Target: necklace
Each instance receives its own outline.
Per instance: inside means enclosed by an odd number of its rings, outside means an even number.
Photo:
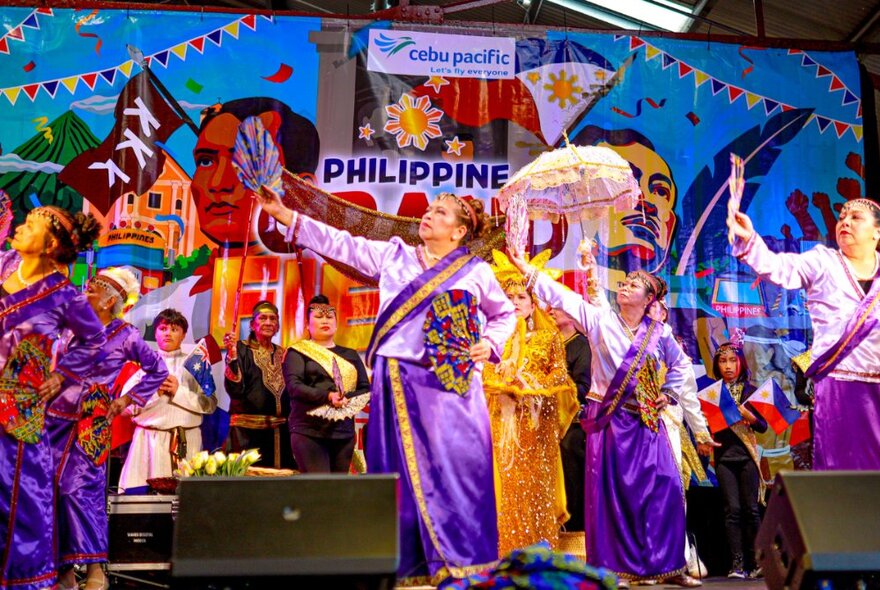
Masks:
[[[635,335],[632,327],[630,327],[619,313],[616,315],[621,324],[624,328],[627,334],[630,339],[634,339]]]
[[[433,254],[428,250],[426,246],[422,245],[421,248],[424,255],[428,260],[432,260],[437,261],[441,260],[442,256]]]
[[[21,285],[28,287],[32,285],[50,274],[55,271],[50,271],[50,273],[45,274],[40,277],[29,282],[25,280],[21,272],[22,264],[19,264],[16,271],[16,275]]]

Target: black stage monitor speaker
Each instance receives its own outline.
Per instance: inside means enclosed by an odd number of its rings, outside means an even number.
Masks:
[[[331,583],[335,586],[392,588],[398,561],[397,475],[301,475],[292,477],[188,478],[181,479],[172,553],[172,574],[176,587],[195,588],[214,579],[230,582],[250,580],[256,588],[287,586],[295,579],[311,587]],[[369,585],[351,582],[373,580]]]
[[[763,571],[767,587],[771,590],[856,589],[860,590],[880,588],[880,472],[837,471],[833,472],[788,472],[779,474],[773,486],[766,513],[756,539],[757,560]]]

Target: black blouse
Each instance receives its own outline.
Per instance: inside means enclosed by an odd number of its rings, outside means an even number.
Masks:
[[[318,438],[343,439],[354,436],[354,419],[332,421],[308,415],[307,412],[328,403],[328,393],[335,388],[332,376],[327,373],[319,363],[293,349],[289,349],[284,362],[283,369],[287,392],[291,401],[291,409],[288,422],[290,431]],[[358,376],[355,393],[369,392],[370,384],[366,369],[356,350],[345,347],[335,346],[329,350],[352,363],[356,367]]]

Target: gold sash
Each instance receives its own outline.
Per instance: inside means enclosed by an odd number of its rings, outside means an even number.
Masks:
[[[340,394],[350,393],[355,390],[357,385],[357,370],[354,364],[329,349],[310,340],[301,340],[294,343],[291,348],[318,363],[325,372],[333,379],[333,360],[335,359],[341,375],[345,391]]]

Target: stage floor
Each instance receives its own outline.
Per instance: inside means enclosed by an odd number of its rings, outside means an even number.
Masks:
[[[765,586],[763,579],[753,580],[732,579],[724,577],[712,577],[704,579],[702,588],[706,589],[729,590],[763,590]],[[654,589],[659,590],[680,589],[680,586],[659,584],[653,585],[642,585],[632,586],[632,588],[642,588],[647,590]],[[435,587],[430,586],[421,586],[414,590],[430,590]],[[413,590],[413,587],[408,587],[408,590]]]

